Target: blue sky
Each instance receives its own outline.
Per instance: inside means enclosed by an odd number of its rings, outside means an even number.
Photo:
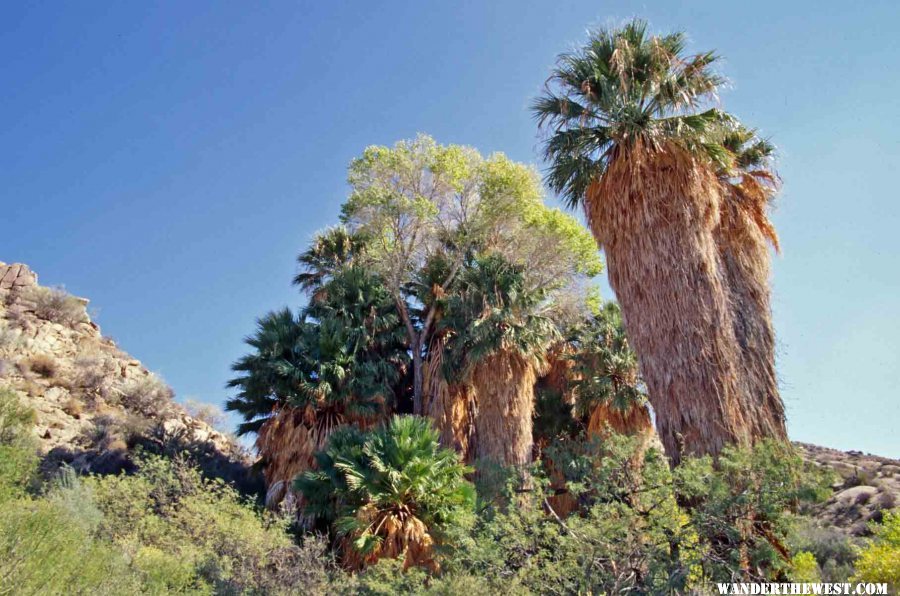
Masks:
[[[531,163],[537,160],[536,130],[526,106],[542,85],[557,54],[582,40],[586,28],[642,15],[656,31],[686,30],[696,50],[715,49],[724,56],[722,71],[733,82],[721,98],[724,107],[760,129],[778,145],[784,186],[774,217],[782,238],[783,255],[775,259],[774,313],[779,339],[779,369],[792,439],[900,457],[900,315],[900,217],[896,180],[900,151],[897,99],[900,95],[900,4],[893,2],[509,2],[390,3],[271,2],[263,6],[240,2],[101,3],[3,3],[0,15],[0,261],[30,263],[45,284],[64,284],[72,293],[89,297],[105,332],[171,383],[180,397],[222,403],[231,362],[243,353],[242,339],[264,311],[301,300],[290,284],[295,256],[318,228],[334,223],[345,192],[345,167],[368,144],[387,144],[426,131],[444,143],[462,143]]]

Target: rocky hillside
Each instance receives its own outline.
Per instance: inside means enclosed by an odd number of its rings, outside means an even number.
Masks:
[[[242,482],[247,480],[247,458],[235,441],[209,424],[190,415],[174,401],[171,389],[137,360],[118,348],[113,340],[104,336],[87,313],[88,300],[70,295],[61,290],[40,286],[36,274],[25,265],[0,263],[0,389],[14,390],[36,413],[36,432],[48,465],[69,464],[77,470],[110,473],[133,466],[133,454],[140,449],[171,454],[188,453],[215,476]]]
[[[884,510],[894,509],[900,502],[900,461],[855,451],[848,452],[802,443],[795,443],[806,459],[835,473],[834,491],[830,498],[812,513],[824,525],[838,528],[853,536],[864,536],[870,533],[868,522],[881,520]]]

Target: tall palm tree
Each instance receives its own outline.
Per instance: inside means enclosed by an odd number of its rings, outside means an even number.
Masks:
[[[679,462],[682,453],[716,454],[728,443],[748,443],[756,437],[739,380],[740,351],[735,338],[724,275],[719,264],[714,236],[722,201],[717,168],[733,159],[727,149],[712,139],[713,132],[725,118],[717,109],[705,109],[723,80],[711,70],[717,58],[713,53],[685,55],[685,36],[681,33],[658,36],[648,34],[646,22],[635,20],[618,29],[595,31],[583,48],[560,56],[545,93],[532,106],[540,126],[548,132],[544,150],[549,166],[546,182],[572,206],[583,206],[591,230],[607,257],[610,282],[622,306],[628,333],[638,354],[657,419],[659,435],[673,463]]]
[[[409,416],[395,417],[386,425],[364,434],[349,428],[335,433],[324,451],[317,454],[318,469],[299,476],[294,485],[306,498],[305,513],[334,524],[341,541],[344,565],[358,569],[383,558],[404,557],[404,568],[414,565],[436,569],[435,547],[443,541],[445,530],[457,523],[474,507],[474,489],[463,477],[467,471],[455,452],[440,447],[437,434],[428,419]]]
[[[739,124],[723,128],[721,143],[734,155],[733,167],[720,169],[719,174],[723,197],[720,219],[715,235],[729,291],[735,334],[741,349],[744,365],[741,370],[744,376],[748,395],[755,399],[750,402],[758,408],[758,414],[751,418],[760,428],[757,434],[786,438],[783,402],[779,395],[775,366],[775,339],[771,316],[769,280],[771,265],[769,245],[779,250],[778,236],[768,216],[768,208],[778,187],[778,178],[772,169],[773,145],[757,136],[756,132]]]
[[[533,439],[534,385],[548,346],[556,336],[556,330],[551,320],[540,312],[543,294],[527,288],[522,267],[512,265],[501,257],[494,255],[476,259],[461,271],[458,290],[447,299],[444,316],[436,331],[446,337],[443,347],[443,374],[451,386],[462,385],[467,397],[475,402],[467,421],[470,425],[467,460],[485,459],[506,466],[521,466],[531,462]]]

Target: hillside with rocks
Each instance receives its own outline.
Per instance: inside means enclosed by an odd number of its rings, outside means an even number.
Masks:
[[[171,455],[188,453],[214,476],[242,483],[249,482],[249,461],[247,455],[234,440],[205,421],[193,416],[173,400],[174,393],[161,379],[103,335],[87,313],[88,299],[71,296],[62,290],[40,286],[37,275],[26,265],[0,263],[0,388],[12,389],[36,414],[35,431],[46,467],[67,464],[79,472],[113,473],[133,468],[133,455],[140,450]]]

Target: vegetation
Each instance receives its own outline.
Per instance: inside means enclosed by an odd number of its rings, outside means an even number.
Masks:
[[[754,416],[766,409],[765,395],[751,394],[734,329],[727,285],[721,267],[715,236],[723,197],[716,172],[735,168],[735,156],[722,141],[721,131],[734,120],[716,109],[706,109],[723,80],[712,70],[717,57],[710,52],[686,56],[684,34],[650,35],[645,22],[634,20],[621,28],[595,31],[584,47],[559,57],[546,93],[533,104],[538,123],[549,133],[543,149],[549,165],[547,183],[573,207],[583,206],[591,231],[608,259],[610,282],[620,301],[656,414],[659,435],[670,458],[677,464],[682,453],[717,454],[728,444],[742,444],[763,437],[785,438],[784,423],[761,429],[753,425]]]
[[[37,316],[48,321],[65,325],[72,325],[87,321],[85,303],[72,296],[62,288],[50,288],[38,286],[29,289],[28,298],[34,305],[34,311]]]
[[[172,392],[153,374],[113,390],[106,362],[96,354],[80,354],[70,384],[96,403],[80,441],[99,453],[81,477],[54,458],[39,459],[32,435],[34,416],[12,391],[0,390],[0,593],[377,594],[644,594],[704,592],[712,582],[847,580],[900,582],[900,515],[887,511],[864,548],[802,515],[827,496],[832,479],[803,460],[785,440],[784,409],[777,388],[768,281],[770,247],[779,243],[767,212],[778,187],[770,143],[711,105],[720,84],[712,52],[686,56],[684,34],[652,35],[640,20],[620,28],[596,31],[584,47],[562,55],[533,111],[546,134],[547,184],[571,206],[584,208],[590,232],[571,216],[545,205],[535,168],[464,146],[439,144],[428,136],[368,148],[348,166],[349,191],[338,226],[321,231],[299,255],[294,283],[307,298],[304,306],[268,312],[246,340],[249,353],[234,363],[227,409],[242,417],[238,435],[255,434],[266,488],[264,511],[257,492],[236,480],[222,458],[211,464],[191,441],[149,421],[172,402]],[[39,290],[30,297],[38,317],[72,326],[85,320],[83,303],[58,290]],[[57,376],[57,361],[39,355],[18,364],[40,392]],[[602,301],[592,279],[603,270],[598,244],[608,258],[610,281],[622,305]],[[24,334],[0,327],[0,351],[14,352]],[[221,414],[188,402],[194,416],[215,424]],[[101,403],[124,405],[126,416],[102,414]],[[63,409],[80,419],[81,402],[70,399]]]
[[[455,452],[440,447],[437,434],[427,419],[407,416],[393,418],[388,425],[364,434],[349,428],[333,435],[326,450],[317,455],[318,470],[305,473],[296,480],[297,488],[307,498],[306,513],[332,522],[341,540],[345,564],[356,569],[381,559],[402,556],[405,568],[414,565],[436,568],[435,552],[450,529],[459,531],[474,508],[474,488],[462,478],[466,471]]]
[[[875,538],[859,554],[859,558],[855,561],[856,573],[852,579],[857,582],[886,582],[894,588],[900,586],[900,512],[895,511],[884,513],[882,524],[873,524]]]

